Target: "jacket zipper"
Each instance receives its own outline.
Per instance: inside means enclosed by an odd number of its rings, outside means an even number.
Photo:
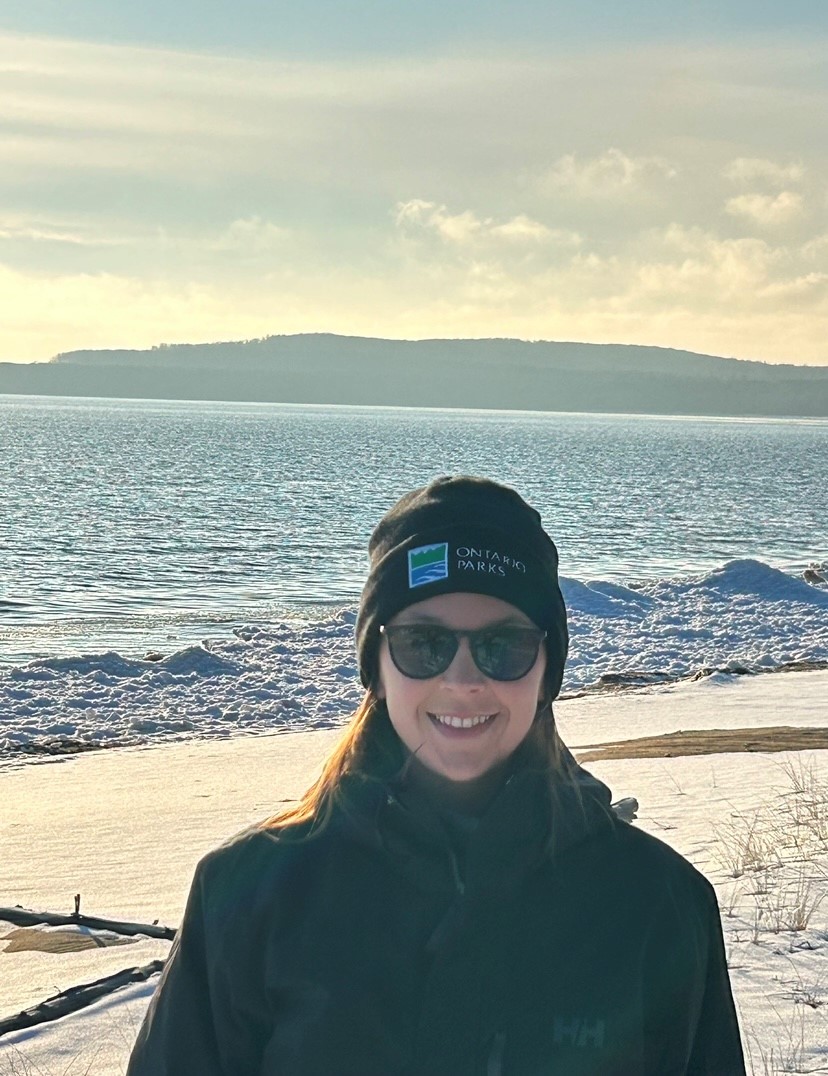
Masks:
[[[487,1062],[486,1072],[486,1076],[502,1076],[503,1072],[503,1058],[505,1047],[506,1037],[504,1032],[497,1032],[494,1037]]]

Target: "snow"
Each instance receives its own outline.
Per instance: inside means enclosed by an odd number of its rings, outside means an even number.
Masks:
[[[0,884],[0,903],[68,912],[78,891],[85,912],[144,922],[178,923],[196,859],[228,835],[271,813],[303,791],[338,735],[335,729],[286,734],[189,739],[86,754],[38,764],[8,766],[0,772],[0,843],[4,868]],[[732,980],[746,1044],[756,1073],[825,1070],[828,1054],[828,751],[714,755],[664,759],[627,759],[591,763],[589,769],[611,786],[615,798],[632,795],[640,801],[638,825],[671,844],[693,861],[714,882],[721,906]],[[828,670],[747,677],[725,675],[620,694],[604,692],[560,702],[555,709],[564,738],[574,746],[686,729],[756,727],[773,725],[828,726]],[[0,1039],[0,1074],[22,1073],[111,1076],[124,1072],[130,1046],[152,990],[152,983],[127,988],[75,1015]],[[166,953],[168,943],[139,939],[128,946],[59,953],[21,951],[1,954],[4,1015],[60,990]],[[812,909],[808,924],[791,930],[796,904]]]
[[[316,617],[237,627],[230,635],[145,660],[112,652],[46,659],[0,670],[0,766],[35,752],[138,744],[156,741],[331,728],[340,725],[360,700],[353,644],[354,609],[318,610]],[[757,560],[737,560],[699,576],[654,580],[632,588],[604,580],[561,580],[570,616],[571,645],[564,684],[565,694],[605,685],[670,682],[709,670],[768,671],[794,664],[815,665],[828,662],[828,585],[808,583]]]

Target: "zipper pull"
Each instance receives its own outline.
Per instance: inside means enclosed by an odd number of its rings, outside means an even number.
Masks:
[[[465,884],[461,876],[456,856],[453,849],[449,849],[449,854],[453,878],[457,891],[460,896],[464,896],[465,892]]]

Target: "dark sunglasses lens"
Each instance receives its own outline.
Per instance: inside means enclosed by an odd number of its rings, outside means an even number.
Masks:
[[[413,625],[396,627],[387,631],[390,652],[393,662],[400,672],[413,679],[427,679],[439,675],[448,669],[457,651],[459,643],[457,634],[449,628]],[[493,679],[504,681],[520,679],[528,673],[536,661],[542,636],[536,631],[517,628],[502,628],[489,631],[471,632],[469,638],[474,662],[483,674]]]
[[[481,633],[475,637],[472,650],[474,659],[479,669],[490,678],[500,680],[516,680],[526,675],[534,665],[539,651],[540,635],[534,631],[518,629],[502,629],[494,631]]]
[[[425,679],[437,676],[448,668],[457,650],[458,644],[457,639],[451,631],[435,627],[412,626],[395,628],[388,631],[388,640],[391,657],[398,670],[410,678]]]

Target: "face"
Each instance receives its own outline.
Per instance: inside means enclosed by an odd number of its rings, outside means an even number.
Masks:
[[[498,681],[486,677],[474,664],[466,638],[462,639],[452,663],[444,673],[427,680],[410,679],[397,670],[390,657],[387,640],[383,637],[380,653],[378,695],[386,700],[390,720],[401,740],[424,766],[442,776],[458,782],[477,780],[506,760],[525,738],[532,726],[543,691],[545,652],[541,645],[535,665],[518,681]],[[535,627],[532,621],[513,605],[491,596],[466,593],[440,595],[409,606],[390,621],[390,625],[434,623],[458,630],[474,630],[507,623],[511,626]],[[469,727],[453,727],[445,718],[484,719]]]

